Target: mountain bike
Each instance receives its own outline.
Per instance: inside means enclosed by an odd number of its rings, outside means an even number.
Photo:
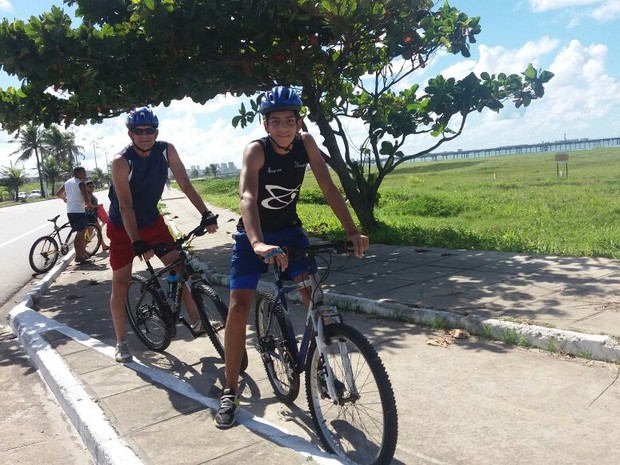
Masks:
[[[145,278],[136,273],[132,275],[126,300],[126,312],[129,322],[135,333],[144,345],[153,351],[164,352],[176,335],[177,326],[180,322],[186,327],[194,338],[201,336],[181,314],[182,304],[182,289],[189,291],[197,307],[203,328],[220,356],[224,359],[224,343],[225,325],[228,313],[228,308],[206,278],[203,273],[195,269],[191,262],[191,257],[188,252],[192,238],[204,234],[204,230],[200,225],[188,234],[177,239],[174,243],[153,245],[153,249],[158,253],[175,250],[179,251],[179,259],[156,271],[148,260],[146,263],[149,277]],[[247,354],[243,355],[242,370],[246,370],[248,363]],[[160,281],[166,280],[168,278],[168,289],[165,293]],[[169,279],[171,275],[175,277],[173,281]]]
[[[29,262],[32,269],[38,273],[44,273],[52,269],[58,259],[59,255],[65,256],[69,251],[73,243],[72,238],[74,231],[68,221],[59,227],[57,223],[60,215],[58,215],[53,218],[47,220],[53,223],[54,230],[51,234],[40,237],[34,242],[29,251]],[[85,232],[85,245],[86,257],[89,258],[97,253],[102,242],[102,233],[99,225],[93,222],[88,222]]]
[[[304,257],[308,266],[308,278],[300,282],[285,285],[283,273],[276,264],[272,265],[277,291],[275,295],[258,291],[255,306],[257,346],[275,395],[286,404],[297,399],[300,387],[300,374],[305,371],[305,389],[312,420],[321,443],[326,450],[351,463],[370,465],[390,463],[395,450],[398,432],[397,409],[393,390],[387,373],[375,349],[360,332],[345,323],[335,307],[324,304],[324,294],[321,286],[329,274],[332,253],[344,253],[348,250],[345,240],[311,245],[302,249],[286,249],[291,259]],[[288,308],[287,297],[290,292],[308,290],[310,298],[303,335],[298,346]],[[322,257],[325,267],[321,273],[316,265],[317,259]]]

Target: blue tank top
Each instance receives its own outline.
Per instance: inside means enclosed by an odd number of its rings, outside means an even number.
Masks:
[[[286,154],[277,154],[273,148],[272,144],[268,137],[257,140],[263,146],[265,157],[264,163],[258,174],[258,209],[261,227],[262,231],[275,231],[294,226],[302,227],[302,223],[297,214],[296,207],[309,159],[303,142],[300,138],[295,140],[291,151]],[[241,218],[236,228],[240,231],[244,229]]]
[[[129,184],[131,192],[133,208],[135,213],[138,228],[142,229],[152,224],[160,214],[157,206],[168,178],[168,165],[167,142],[157,141],[153,147],[149,156],[145,158],[139,157],[131,144],[120,153],[129,162]],[[109,213],[109,218],[112,223],[119,226],[123,226],[118,199],[112,184],[109,193],[110,204]]]

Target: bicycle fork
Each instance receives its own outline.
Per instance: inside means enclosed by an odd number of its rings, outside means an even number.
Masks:
[[[338,345],[338,352],[343,368],[344,380],[337,379],[331,366],[328,351],[332,350],[326,342],[326,327],[330,324],[337,322],[341,323],[341,317],[333,307],[324,307],[317,311],[313,311],[312,324],[314,330],[317,349],[320,355],[322,369],[319,373],[326,388],[327,394],[334,404],[342,405],[350,401],[355,402],[359,397],[352,366],[346,342],[340,339],[336,341]],[[350,394],[347,398],[343,397],[347,388]]]

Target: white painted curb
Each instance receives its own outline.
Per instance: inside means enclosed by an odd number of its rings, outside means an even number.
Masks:
[[[72,250],[44,277],[20,303],[9,312],[10,325],[43,380],[50,389],[79,434],[94,460],[99,465],[139,465],[143,463],[133,451],[124,443],[106,418],[102,410],[90,397],[82,385],[75,377],[60,355],[41,337],[41,333],[55,329],[62,325],[40,315],[32,308],[51,284],[73,259],[74,251]]]

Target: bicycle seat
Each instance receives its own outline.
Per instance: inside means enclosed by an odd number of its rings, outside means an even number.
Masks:
[[[61,216],[59,215],[55,216],[54,218],[50,219],[48,219],[48,221],[53,222],[55,223],[58,219]]]

